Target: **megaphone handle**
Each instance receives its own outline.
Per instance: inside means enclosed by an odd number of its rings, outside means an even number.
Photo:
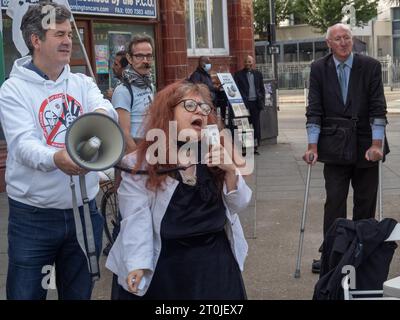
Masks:
[[[83,204],[84,216],[86,235],[87,244],[88,248],[88,253],[87,251],[90,266],[90,270],[93,281],[99,279],[100,275],[98,261],[96,253],[95,242],[94,238],[93,229],[89,207],[89,200],[87,196],[86,183],[85,179],[85,175],[80,175],[79,180]]]
[[[87,257],[85,242],[83,233],[82,224],[78,207],[77,202],[75,187],[75,183],[72,176],[70,176],[70,185],[72,193],[72,197],[73,209],[74,218],[76,233],[77,240],[80,247],[84,254],[87,259],[88,267],[90,267],[89,261]]]
[[[96,254],[94,254],[95,261],[93,258],[93,256],[90,251],[90,245],[89,248],[89,256],[87,253],[83,231],[82,222],[78,208],[75,187],[75,183],[72,176],[70,176],[70,185],[72,193],[73,211],[76,233],[77,241],[87,260],[89,271],[91,274],[93,282],[99,278],[99,271]],[[90,229],[88,233],[88,226],[86,216],[86,214],[84,215],[85,219],[86,231],[88,242],[88,246],[90,242],[89,239],[91,232],[91,238],[93,238],[93,232],[92,225],[90,220]],[[84,190],[86,193],[86,186]],[[86,207],[84,203],[84,209]],[[88,218],[90,219],[90,213]]]

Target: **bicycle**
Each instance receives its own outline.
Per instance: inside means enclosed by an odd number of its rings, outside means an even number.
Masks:
[[[114,243],[115,238],[113,232],[115,228],[119,228],[120,221],[119,217],[118,204],[117,191],[116,193],[114,174],[113,168],[111,171],[103,172],[99,172],[100,182],[100,187],[103,193],[100,204],[100,211],[104,219],[104,231],[107,239],[109,243],[104,250],[109,247]]]

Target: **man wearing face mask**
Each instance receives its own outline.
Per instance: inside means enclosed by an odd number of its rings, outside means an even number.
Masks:
[[[206,56],[200,56],[198,62],[198,66],[196,70],[192,73],[189,79],[191,82],[196,83],[200,83],[204,84],[209,88],[211,95],[212,100],[215,106],[215,99],[216,97],[215,90],[210,73],[211,71],[212,66],[210,60],[210,58]]]
[[[260,119],[260,112],[265,105],[265,89],[263,81],[263,77],[261,73],[254,68],[254,58],[250,55],[245,58],[244,63],[244,68],[234,74],[234,79],[243,98],[245,104],[250,114],[250,121],[253,126],[254,130],[254,135],[258,145],[260,145],[261,136]],[[254,150],[254,154],[259,154],[256,146]]]

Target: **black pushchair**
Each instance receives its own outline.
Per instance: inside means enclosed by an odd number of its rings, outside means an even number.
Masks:
[[[378,198],[379,222],[374,219],[367,219],[356,221],[345,219],[337,219],[328,232],[323,245],[322,262],[320,278],[315,287],[313,299],[370,299],[389,295],[400,299],[400,277],[384,282],[387,278],[393,254],[397,246],[394,241],[400,240],[400,225],[394,219],[383,219],[382,200],[382,160],[379,164],[379,185]],[[307,208],[311,171],[311,165],[308,165],[304,202],[301,222],[299,246],[294,277],[299,278]]]

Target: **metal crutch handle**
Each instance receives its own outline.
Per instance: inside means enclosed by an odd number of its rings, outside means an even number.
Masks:
[[[303,247],[304,234],[305,228],[306,215],[307,211],[308,200],[310,181],[312,164],[308,164],[306,183],[304,198],[302,216],[301,220],[300,235],[296,265],[296,269],[294,275],[295,278],[300,278],[300,271],[301,259]],[[310,153],[309,160],[312,161],[314,160],[314,154]]]

